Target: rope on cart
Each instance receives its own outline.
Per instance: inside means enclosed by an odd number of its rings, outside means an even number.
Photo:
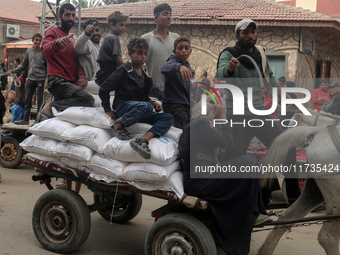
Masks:
[[[112,208],[111,214],[110,217],[110,225],[113,225],[112,218],[113,220],[115,205],[117,196],[119,184],[119,182],[117,182],[116,189],[116,190],[113,203]]]

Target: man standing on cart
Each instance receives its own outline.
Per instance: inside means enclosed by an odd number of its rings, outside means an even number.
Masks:
[[[47,30],[45,37],[42,43],[41,50],[45,57],[47,62],[48,90],[54,98],[53,102],[45,105],[38,117],[39,117],[39,122],[52,116],[51,106],[53,107],[58,111],[62,111],[69,107],[78,106],[92,107],[95,99],[83,89],[87,86],[87,79],[78,61],[77,53],[74,48],[74,44],[75,40],[73,34],[69,34],[70,29],[74,26],[76,13],[75,8],[72,4],[66,3],[60,7],[59,14],[60,23],[58,27],[51,28]]]
[[[274,139],[283,132],[282,127],[275,121],[264,121],[267,119],[273,119],[271,115],[263,116],[259,116],[252,114],[248,107],[247,90],[250,86],[253,90],[253,105],[256,110],[265,110],[262,97],[259,77],[254,65],[248,58],[243,57],[239,58],[242,54],[252,57],[260,68],[262,69],[262,63],[261,48],[255,46],[257,39],[257,25],[253,20],[247,19],[243,19],[235,26],[235,36],[237,41],[234,47],[229,47],[222,51],[218,60],[216,77],[220,79],[228,79],[228,83],[236,86],[241,89],[245,98],[244,111],[245,115],[233,115],[233,98],[231,92],[228,91],[226,106],[227,110],[227,119],[237,123],[234,128],[234,132],[235,146],[232,157],[235,158],[246,153],[250,141],[256,136],[268,149]],[[292,179],[286,179],[288,202],[294,202],[300,194],[300,191],[297,178],[291,178],[294,176],[288,176]],[[292,165],[296,164],[296,149],[290,151],[285,165]],[[265,124],[260,127],[251,127],[246,125],[251,119],[262,119]],[[272,72],[269,67],[268,60],[266,57],[266,68],[269,74],[271,86],[277,86]],[[266,71],[261,69],[263,78]],[[269,204],[269,198],[265,203]]]

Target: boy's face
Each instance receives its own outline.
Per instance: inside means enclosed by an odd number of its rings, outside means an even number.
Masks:
[[[189,42],[185,41],[183,41],[178,43],[176,48],[177,49],[173,50],[173,53],[183,61],[186,62],[190,55],[192,51],[192,50],[190,46]]]
[[[134,66],[143,66],[145,63],[147,54],[148,54],[149,49],[141,48],[138,49],[133,52],[133,53],[129,51],[129,56],[131,60],[131,64]]]
[[[155,16],[155,20],[157,24],[157,26],[166,27],[170,27],[171,21],[171,12],[168,10],[164,10],[158,15],[160,16]]]
[[[40,37],[36,37],[32,40],[33,42],[33,46],[35,49],[39,49],[42,41],[42,38]]]
[[[111,31],[114,35],[119,36],[123,34],[126,28],[126,21],[119,21],[121,22],[117,22],[115,26],[113,23],[110,23],[110,27]]]

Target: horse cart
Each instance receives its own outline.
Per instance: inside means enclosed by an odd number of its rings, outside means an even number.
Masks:
[[[40,173],[32,177],[32,179],[46,185],[49,190],[40,197],[34,206],[32,220],[34,232],[37,239],[45,249],[55,252],[62,253],[72,252],[83,244],[89,235],[91,224],[90,213],[96,211],[106,220],[114,223],[123,224],[131,220],[139,213],[142,203],[142,194],[167,200],[166,205],[153,211],[151,215],[155,218],[155,222],[147,234],[144,248],[145,254],[156,255],[169,254],[216,255],[217,253],[214,239],[207,216],[207,203],[195,197],[186,196],[180,199],[173,192],[161,191],[145,191],[123,182],[106,183],[92,179],[86,172],[66,167],[61,167],[57,164],[39,160],[26,155],[22,158],[24,163],[41,169]],[[261,224],[254,232],[274,229],[291,227],[295,224],[308,225],[304,222],[316,221],[320,223],[339,219],[340,215],[327,215],[325,216],[310,217],[298,219],[287,219]],[[79,182],[87,186],[93,193],[94,203],[88,206],[80,195],[71,190],[65,188],[53,189],[51,182],[51,178],[63,178]]]

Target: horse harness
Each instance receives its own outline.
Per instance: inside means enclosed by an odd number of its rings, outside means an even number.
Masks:
[[[315,115],[315,121],[313,126],[317,126],[317,121],[318,123],[319,117],[322,115]],[[339,124],[339,120],[334,119],[334,124],[332,125],[338,125]]]

